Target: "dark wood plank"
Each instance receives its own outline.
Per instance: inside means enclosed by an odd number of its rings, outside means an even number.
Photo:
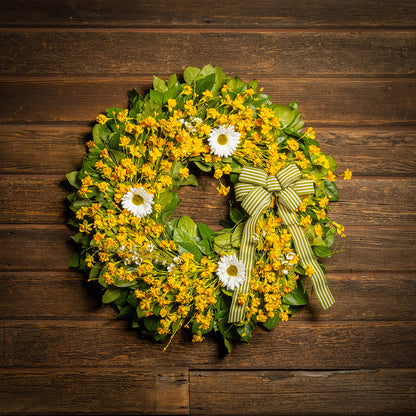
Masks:
[[[264,87],[264,92],[270,95],[273,102],[285,105],[296,99],[308,126],[319,122],[328,125],[340,124],[345,125],[373,125],[399,123],[416,123],[416,83],[411,79],[333,79],[314,79],[308,78],[276,79],[258,78],[259,86]],[[107,108],[117,106],[127,106],[127,92],[135,88],[141,93],[146,93],[151,86],[151,78],[63,78],[17,78],[1,77],[0,82],[0,98],[3,104],[0,108],[0,119],[2,123],[55,122],[74,122],[87,126],[95,120],[96,116]],[[245,82],[251,79],[248,75]]]
[[[156,75],[166,77],[175,72],[182,72],[186,66],[199,66],[204,62],[222,66],[225,73],[249,77],[295,77],[372,76],[376,77],[395,76],[413,76],[416,57],[416,33],[412,31],[360,31],[352,32],[338,31],[240,32],[217,31],[184,33],[180,31],[134,31],[97,29],[93,30],[10,30],[3,29],[0,33],[1,48],[0,75],[62,75],[149,76]]]
[[[0,414],[39,415],[62,414],[74,415],[93,414],[109,415],[132,414],[187,414],[189,410],[189,392],[188,371],[184,369],[164,368],[158,369],[116,369],[70,370],[63,369],[53,370],[0,370]]]
[[[249,409],[250,414],[275,415],[382,415],[390,414],[401,415],[415,414],[415,397],[416,369],[407,370],[376,370],[307,372],[309,371],[235,371],[231,372],[221,371],[190,371],[190,413],[195,414],[213,414],[236,415],[246,414]]]
[[[337,182],[341,201],[331,204],[330,217],[346,226],[353,225],[416,225],[416,179],[408,178],[380,179],[380,178],[344,180],[339,178]],[[68,220],[68,214],[65,209],[65,200],[69,189],[63,176],[41,175],[0,175],[0,223],[20,223],[33,224],[55,223],[60,224]],[[228,198],[219,195],[216,189],[218,182],[212,177],[204,175],[199,177],[199,186],[183,188],[178,192],[182,201],[177,214],[186,214],[193,217],[210,217],[212,222],[217,223],[228,216]]]
[[[255,29],[274,28],[376,28],[416,27],[413,17],[416,13],[416,9],[413,1],[391,1],[381,0],[375,3],[370,0],[345,2],[338,0],[299,0],[295,3],[289,2],[276,3],[272,0],[261,1],[261,7],[255,2],[244,0],[228,3],[226,8],[221,1],[208,2],[191,0],[174,1],[166,0],[155,2],[150,1],[130,2],[126,0],[109,0],[104,3],[100,2],[86,3],[80,0],[44,0],[40,1],[16,0],[3,4],[0,25],[8,27],[24,26],[109,27],[136,27],[145,28],[166,27],[187,28],[191,27],[202,28],[251,28]]]
[[[2,319],[30,320],[35,319],[108,320],[116,315],[116,311],[110,306],[101,306],[101,298],[96,285],[87,284],[84,276],[75,272],[4,272],[0,273],[0,291],[2,298],[0,305],[0,315]],[[415,273],[364,273],[348,274],[329,273],[327,277],[328,283],[337,302],[330,309],[323,311],[314,295],[310,295],[310,304],[295,314],[291,319],[298,321],[320,321],[328,323],[332,321],[346,321],[350,320],[361,321],[393,321],[402,320],[409,321],[416,320],[416,291],[412,290],[415,279]]]
[[[355,176],[413,176],[416,169],[416,133],[413,127],[392,128],[351,126],[350,128],[335,126],[326,127],[317,125],[316,130],[316,136],[320,143],[323,151],[334,156],[338,163],[338,171],[342,172],[349,167]],[[81,162],[86,150],[85,141],[91,139],[91,128],[74,125],[14,125],[0,124],[0,173],[18,174],[64,174],[80,168]]]
[[[87,278],[77,271],[59,272],[34,271],[25,273],[13,272],[1,272],[0,289],[2,296],[2,301],[0,305],[0,315],[2,319],[44,319],[107,320],[116,315],[115,309],[108,305],[102,306],[101,297],[96,286],[91,284],[87,284]]]
[[[0,321],[3,349],[2,367],[8,368],[111,367],[115,368],[133,366],[142,368],[163,367],[168,363],[178,368],[187,367],[198,369],[331,369],[413,368],[416,364],[416,322],[302,322],[291,320],[279,325],[274,331],[267,332],[259,328],[253,333],[251,344],[237,344],[232,353],[220,359],[219,344],[209,336],[202,344],[191,343],[189,335],[183,331],[177,334],[166,352],[162,345],[139,339],[135,332],[127,329],[128,325],[125,321],[58,321],[46,320],[17,321]]]
[[[416,227],[392,227],[378,226],[358,227],[350,226],[347,230],[347,238],[337,243],[333,248],[342,249],[346,251],[336,254],[332,259],[321,259],[330,272],[352,272],[367,271],[370,265],[373,272],[393,271],[398,272],[411,272],[416,270],[415,242],[416,238]],[[0,253],[0,268],[4,271],[28,271],[32,270],[57,271],[67,270],[70,258],[74,250],[69,237],[74,233],[64,225],[16,225],[0,225],[0,246],[8,248]],[[211,219],[202,214],[200,218],[194,217],[195,221],[204,222],[213,227],[219,229]]]

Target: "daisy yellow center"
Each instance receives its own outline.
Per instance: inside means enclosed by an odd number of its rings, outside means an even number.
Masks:
[[[237,276],[238,270],[236,266],[234,265],[230,265],[227,269],[226,271],[228,275],[229,276],[233,277]]]
[[[133,196],[132,201],[134,205],[139,206],[143,204],[144,203],[144,199],[141,195],[137,195],[137,194]]]
[[[228,139],[227,135],[223,134],[219,134],[221,135],[218,135],[217,140],[218,144],[221,145],[226,145],[228,143]]]

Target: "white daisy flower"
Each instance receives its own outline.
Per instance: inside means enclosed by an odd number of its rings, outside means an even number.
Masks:
[[[229,290],[233,290],[239,287],[245,280],[245,266],[243,262],[234,254],[232,255],[226,255],[220,258],[216,272],[222,284]]]
[[[226,127],[222,125],[218,127],[213,129],[212,129],[210,133],[208,138],[208,142],[211,148],[211,153],[219,157],[229,157],[234,153],[237,148],[240,141],[240,133],[236,132],[232,125]]]
[[[130,188],[130,190],[122,197],[121,202],[122,207],[131,213],[135,216],[142,218],[148,215],[152,212],[153,196],[141,188]]]
[[[176,264],[172,263],[170,263],[168,267],[167,265],[167,270],[169,273],[173,271],[176,267]]]

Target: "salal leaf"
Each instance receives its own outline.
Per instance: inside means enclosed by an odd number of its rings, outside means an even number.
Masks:
[[[187,84],[192,85],[192,84],[198,76],[199,75],[201,71],[199,68],[193,67],[187,67],[184,71],[183,75],[184,79]]]
[[[332,182],[326,179],[324,179],[324,181],[325,189],[328,195],[330,201],[335,202],[339,200],[339,196],[337,186],[335,183],[336,182]]]
[[[182,216],[179,221],[177,225],[177,229],[185,231],[191,238],[196,237],[198,233],[197,232],[197,224],[188,216]]]
[[[153,78],[153,85],[155,90],[158,91],[163,94],[165,92],[169,89],[168,88],[165,82],[161,79],[155,76]]]
[[[121,294],[121,290],[116,288],[111,288],[111,287],[105,290],[102,298],[102,302],[106,304],[109,303],[114,302]]]

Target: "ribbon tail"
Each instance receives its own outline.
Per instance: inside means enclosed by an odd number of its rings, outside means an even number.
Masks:
[[[314,269],[314,273],[310,276],[316,295],[324,310],[328,309],[335,301],[330,291],[326,280],[325,275],[316,258],[309,243],[305,232],[298,222],[297,216],[279,203],[278,208],[279,215],[282,219],[283,223],[287,226],[289,231],[292,236],[296,250],[299,255],[301,265],[306,269],[309,265]]]
[[[251,217],[247,221],[244,228],[240,248],[240,253],[239,257],[242,262],[243,260],[245,267],[245,281],[239,288],[234,290],[233,296],[228,319],[229,324],[243,321],[245,310],[245,304],[241,304],[237,301],[240,293],[245,294],[249,292],[250,284],[256,249],[256,245],[251,238],[255,234],[257,222],[263,210],[270,205],[270,196],[260,205],[257,208]]]

